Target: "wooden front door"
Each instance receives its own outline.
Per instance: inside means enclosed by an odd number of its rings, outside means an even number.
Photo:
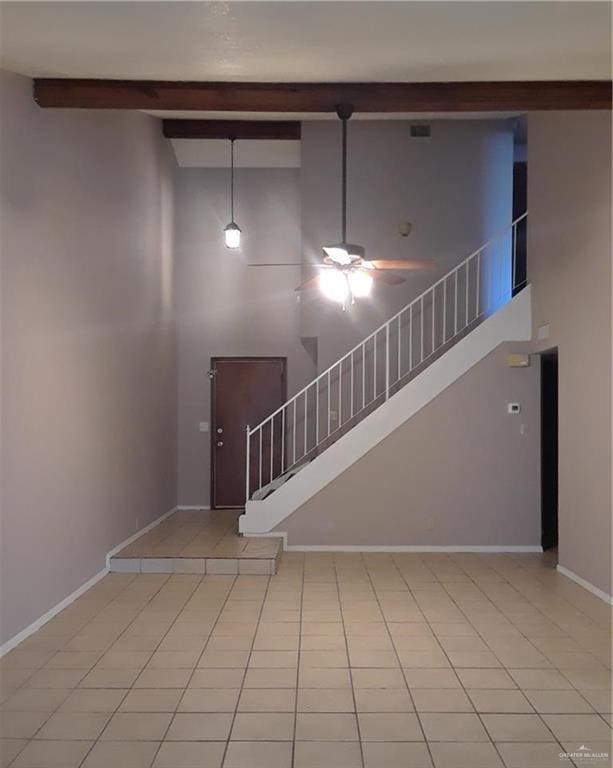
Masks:
[[[286,401],[286,358],[211,358],[212,378],[211,405],[211,495],[213,508],[235,508],[244,506],[246,494],[245,481],[246,455],[246,425],[254,427]]]

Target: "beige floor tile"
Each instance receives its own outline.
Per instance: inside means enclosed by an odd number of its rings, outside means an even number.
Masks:
[[[72,691],[65,689],[32,689],[24,688],[18,690],[6,699],[1,706],[1,710],[36,712],[36,711],[47,712],[52,712],[58,708],[66,699]]]
[[[293,738],[294,728],[294,713],[250,713],[238,712],[235,717],[230,740],[239,741],[288,741]]]
[[[502,757],[507,768],[560,768],[560,766],[571,765],[570,761],[564,761],[560,759],[560,746],[556,743],[500,743],[496,745]]]
[[[488,742],[489,738],[477,714],[451,713],[424,713],[419,716],[427,741],[472,742]]]
[[[599,715],[571,714],[544,714],[542,718],[558,740],[563,741],[578,741],[582,743],[590,741],[610,741],[611,735],[611,730],[609,726]]]
[[[344,713],[353,713],[355,710],[354,698],[351,689],[318,689],[302,688],[298,690],[297,709],[298,712],[333,713],[337,712]]]
[[[613,711],[613,696],[611,690],[580,690],[579,692],[583,698],[587,700],[594,710],[600,713],[611,714]]]
[[[96,740],[104,728],[110,717],[110,713],[80,712],[58,712],[50,717],[40,730],[36,733],[36,738],[59,740]]]
[[[240,688],[245,674],[243,669],[196,669],[189,680],[189,688]]]
[[[355,693],[356,707],[358,712],[372,712],[376,713],[395,712],[410,712],[414,711],[413,703],[407,689],[405,688],[376,688],[372,689],[356,688]]]
[[[227,739],[231,728],[233,715],[229,713],[176,713],[165,737],[169,741],[219,741]]]
[[[179,694],[183,693],[181,700],[177,707],[177,712],[197,713],[214,712],[223,713],[234,712],[237,704],[240,691],[239,689],[195,689],[189,689],[184,692],[179,691]]]
[[[40,669],[28,678],[24,687],[33,688],[44,688],[67,689],[76,687],[86,674],[86,670],[78,669]]]
[[[435,768],[503,768],[503,764],[494,746],[488,743],[470,743],[452,742],[450,743],[431,743],[430,746]]]
[[[562,669],[561,674],[565,679],[577,689],[594,690],[607,690],[611,689],[611,677],[610,673],[604,673],[600,670],[588,669]],[[540,688],[545,686],[534,686]]]
[[[350,664],[352,667],[373,668],[394,668],[399,666],[398,657],[394,651],[368,650],[350,650]]]
[[[366,742],[362,745],[364,757],[364,768],[432,768],[432,763],[426,744],[415,742],[381,742]]]
[[[553,740],[552,734],[537,714],[510,714],[482,714],[482,719],[493,741],[544,742]]]
[[[295,748],[294,768],[362,768],[362,760],[359,742],[307,741],[296,741]]]
[[[299,673],[298,682],[300,688],[351,688],[351,677],[348,669],[331,669],[309,668],[301,668]]]
[[[416,715],[412,713],[359,713],[358,715],[361,741],[379,741],[383,742],[404,741],[420,741],[424,738]]]
[[[100,657],[100,652],[92,651],[60,651],[51,657],[45,666],[48,669],[82,669],[89,670],[94,666]]]
[[[298,713],[296,717],[296,741],[351,741],[358,740],[357,722],[355,714],[339,713],[330,714],[312,713]]]
[[[147,664],[147,669],[193,669],[198,661],[200,654],[200,650],[189,650],[173,651],[161,650],[155,652]]]
[[[289,668],[296,667],[298,663],[298,651],[267,650],[262,650],[258,651],[253,651],[249,660],[249,668],[262,668],[266,669],[281,668]]]
[[[130,687],[135,681],[139,674],[140,670],[112,669],[94,669],[81,680],[79,688],[99,688],[103,689],[114,688],[125,689]]]
[[[128,694],[119,707],[119,711],[124,712],[174,712],[177,708],[180,698],[183,693],[183,689],[133,689]]]
[[[0,738],[27,739],[32,738],[50,716],[50,712],[24,711],[2,711],[0,714]]]
[[[352,670],[351,675],[354,688],[406,688],[406,682],[402,670],[381,668],[375,669],[357,668]]]
[[[7,768],[13,760],[28,743],[27,739],[0,739],[0,768]]]
[[[68,697],[60,707],[58,711],[69,712],[114,712],[119,706],[121,702],[127,693],[127,689],[75,689]]]
[[[420,712],[474,712],[474,709],[468,697],[464,691],[460,689],[413,689],[411,692],[415,705],[416,711]]]
[[[534,709],[524,694],[518,690],[499,690],[476,689],[467,691],[476,711],[480,713],[532,713]]]
[[[19,754],[12,764],[16,768],[77,768],[91,747],[93,742],[85,741],[31,741]]]
[[[160,744],[156,742],[134,741],[127,741],[113,742],[99,741],[94,746],[83,764],[82,768],[135,768],[150,768]]]
[[[269,634],[261,635],[257,634],[253,646],[254,652],[259,651],[292,651],[297,652],[299,645],[299,637],[296,635],[280,635],[276,636]],[[339,641],[344,645],[344,637],[334,638]]]
[[[111,650],[102,656],[96,665],[96,669],[124,669],[128,670],[133,669],[142,669],[147,663],[151,655],[150,651],[132,650]]]
[[[144,669],[138,676],[134,684],[134,688],[160,689],[165,688],[182,688],[186,686],[192,674],[192,670],[180,669]]]
[[[540,691],[534,690],[527,690],[526,695],[536,711],[540,713],[557,714],[588,714],[594,711],[586,699],[574,690],[553,691],[549,690]]]
[[[292,768],[292,742],[268,742],[230,741],[222,768]]]
[[[226,745],[225,741],[214,741],[198,742],[194,741],[176,742],[165,741],[161,746],[154,762],[154,768],[221,768],[223,756]]]
[[[245,675],[243,688],[295,688],[297,683],[297,672],[295,668],[281,669],[267,668],[261,669],[257,668],[248,668]]]
[[[350,666],[346,650],[339,651],[302,651],[300,654],[300,668],[342,668]]]
[[[296,704],[296,689],[282,689],[244,689],[241,694],[238,703],[238,712],[294,712]]]
[[[224,651],[210,650],[206,649],[198,662],[198,668],[246,668],[249,658],[249,651],[238,651],[232,650]]]
[[[451,669],[405,669],[404,672],[407,683],[410,689],[427,689],[460,688],[461,684],[455,671]]]
[[[104,741],[130,741],[134,740],[145,741],[158,741],[163,739],[169,724],[172,719],[172,713],[142,713],[120,712],[114,714],[100,737]]]
[[[466,689],[513,689],[517,687],[514,681],[504,669],[457,669],[457,673],[463,685]]]
[[[515,682],[521,689],[526,690],[534,689],[537,690],[561,690],[573,688],[571,683],[559,672],[555,670],[539,670],[517,669],[509,669],[509,673]]]

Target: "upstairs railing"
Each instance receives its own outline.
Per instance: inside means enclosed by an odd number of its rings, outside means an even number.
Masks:
[[[369,335],[254,428],[246,427],[246,499],[261,495],[273,481],[315,457],[419,373],[454,343],[512,298],[526,283],[524,262],[518,258],[518,245],[525,243],[527,212],[461,262]]]

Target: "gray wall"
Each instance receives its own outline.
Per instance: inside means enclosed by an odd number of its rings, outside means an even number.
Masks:
[[[525,346],[506,344],[498,348],[279,525],[279,530],[287,531],[290,545],[435,545],[442,546],[485,545],[493,546],[540,545],[540,438],[539,403],[540,361],[537,355],[528,369],[508,368],[505,363],[508,352],[525,350]],[[520,415],[507,414],[508,402],[520,402]]]
[[[300,203],[297,170],[238,169],[236,173],[236,220],[244,232],[241,251],[226,250],[222,230],[229,220],[229,171],[225,169],[181,169],[177,176],[177,294],[179,329],[179,504],[188,506],[209,505],[210,435],[199,431],[199,422],[210,422],[210,383],[206,375],[212,356],[286,356],[288,360],[288,391],[290,395],[302,387],[315,373],[314,366],[300,341],[299,316],[295,288],[300,282],[300,267],[247,268],[247,262],[300,262]]]
[[[318,369],[323,370],[494,234],[511,223],[513,139],[510,121],[454,120],[431,122],[431,139],[409,138],[409,123],[402,121],[374,121],[352,120],[348,127],[348,240],[364,245],[370,258],[424,258],[437,260],[438,272],[408,272],[406,285],[392,287],[377,285],[370,300],[361,300],[343,313],[341,307],[321,298],[317,288],[302,294],[301,335],[318,337]],[[340,241],[340,127],[336,122],[303,122],[301,185],[303,253],[305,261],[320,260],[322,245]],[[399,237],[398,225],[409,220],[414,228],[409,238]]]
[[[611,112],[530,113],[528,123],[529,278],[533,286],[533,324],[535,335],[541,325],[550,324],[550,338],[536,342],[537,349],[559,348],[559,563],[611,595],[611,484],[612,464],[611,441],[611,206]]]
[[[1,136],[2,374],[2,470],[1,637],[5,641],[55,605],[105,566],[105,552],[176,504],[176,352],[172,313],[173,271],[173,159],[156,120],[140,114],[75,111],[43,111],[32,102],[31,80],[5,73],[1,77]]]

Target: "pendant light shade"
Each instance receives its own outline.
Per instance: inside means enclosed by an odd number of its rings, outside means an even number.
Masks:
[[[231,216],[231,221],[224,229],[225,244],[228,249],[236,249],[240,248],[241,240],[241,230],[234,220],[234,138],[230,138],[231,148],[231,165],[230,188]]]

